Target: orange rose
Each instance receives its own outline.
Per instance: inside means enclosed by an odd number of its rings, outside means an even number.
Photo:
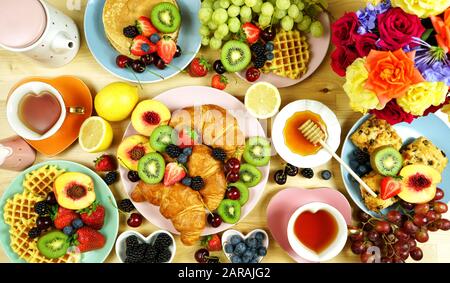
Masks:
[[[420,73],[415,67],[414,60],[414,52],[406,53],[400,49],[394,52],[388,51],[380,51],[372,50],[369,54],[366,61],[366,67],[369,72],[369,76],[365,86],[369,90],[375,92],[379,100],[382,107],[384,107],[391,99],[402,97],[406,92],[410,86],[424,81],[424,79]]]
[[[432,22],[433,26],[436,31],[436,40],[439,46],[439,47],[443,48],[447,54],[450,50],[450,8],[449,8],[445,11],[443,20],[440,16],[431,16],[430,18]]]

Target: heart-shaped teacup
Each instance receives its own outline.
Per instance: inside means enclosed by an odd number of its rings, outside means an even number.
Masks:
[[[262,241],[262,245],[266,250],[266,252],[269,245],[269,240],[268,235],[264,230],[260,229],[256,229],[246,234],[245,236],[240,232],[236,230],[231,229],[226,231],[222,234],[222,237],[223,251],[227,258],[231,261],[231,257],[233,256],[233,253],[228,253],[226,250],[226,245],[230,245],[232,244],[230,241],[232,236],[236,235],[243,239],[243,242],[247,242],[245,241],[250,238],[254,238],[257,233],[259,232],[263,234],[264,236]],[[256,260],[258,263],[261,262],[264,257],[265,256],[258,256],[257,260]]]
[[[118,257],[121,262],[125,262],[126,256],[126,239],[130,236],[134,235],[141,241],[146,243],[151,244],[155,241],[157,236],[162,233],[169,235],[171,237],[173,244],[169,248],[171,253],[171,257],[168,263],[172,262],[176,252],[176,245],[175,240],[172,235],[168,232],[164,230],[158,230],[148,235],[150,236],[145,237],[141,234],[135,231],[126,231],[119,235],[116,241],[115,250]]]

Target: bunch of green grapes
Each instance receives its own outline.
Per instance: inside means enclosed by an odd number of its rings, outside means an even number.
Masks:
[[[317,18],[327,6],[326,0],[202,0],[201,8],[199,11],[198,17],[202,25],[199,31],[202,37],[202,45],[209,46],[213,49],[220,49],[222,44],[240,32],[242,24],[250,22],[255,18],[259,27],[264,29],[269,26],[279,24],[283,30],[290,31],[295,27],[300,30],[306,32],[311,32],[312,36],[320,37],[323,33],[323,26]]]

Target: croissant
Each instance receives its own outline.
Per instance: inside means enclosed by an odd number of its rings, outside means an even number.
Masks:
[[[152,204],[160,207],[160,211],[163,216],[171,221],[176,230],[180,232],[181,241],[186,245],[193,245],[199,241],[202,232],[206,224],[206,215],[204,206],[201,197],[199,193],[179,183],[169,187],[164,186],[162,183],[151,185],[140,181],[135,188],[131,195],[132,200],[138,202],[148,201]]]
[[[215,105],[201,105],[203,106],[190,107],[181,109],[174,112],[170,122],[170,126],[177,130],[187,127],[196,130],[202,138],[202,143],[203,143],[209,146],[222,148],[226,151],[228,158],[233,157],[240,158],[245,141],[245,137],[239,127],[237,120],[223,108]]]

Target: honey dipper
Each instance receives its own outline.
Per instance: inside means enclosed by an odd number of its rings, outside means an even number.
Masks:
[[[315,145],[319,144],[326,150],[346,169],[358,182],[372,197],[377,197],[377,195],[358,175],[338,156],[325,142],[326,138],[326,134],[319,125],[317,125],[313,120],[309,120],[299,127],[299,129],[303,136],[311,143]]]

